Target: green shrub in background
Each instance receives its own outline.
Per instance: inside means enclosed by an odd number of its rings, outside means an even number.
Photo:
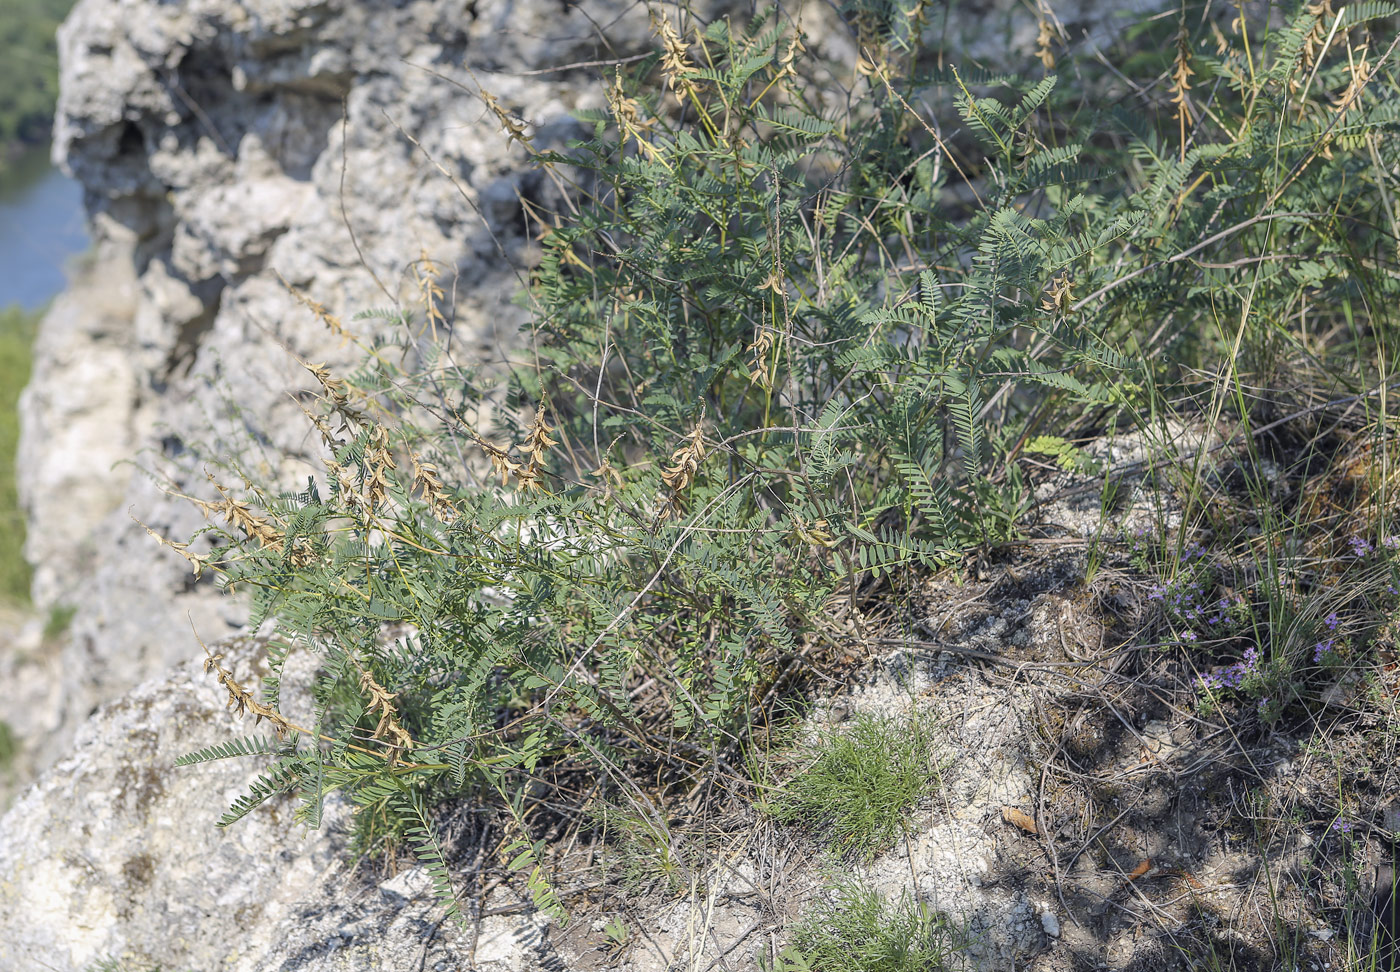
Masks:
[[[55,31],[73,4],[73,0],[6,0],[0,7],[0,85],[0,166],[3,166],[3,149],[13,142],[39,143],[48,137],[58,93],[58,62]]]
[[[0,603],[27,604],[30,587],[30,569],[23,556],[25,522],[19,506],[15,477],[15,462],[19,436],[18,399],[29,378],[31,363],[31,349],[37,318],[16,307],[0,309]]]
[[[968,552],[1017,535],[1030,502],[1022,449],[1129,426],[1162,438],[1166,417],[1193,407],[1206,420],[1245,423],[1291,405],[1281,373],[1303,361],[1337,388],[1363,390],[1389,378],[1397,275],[1394,219],[1396,86],[1388,82],[1392,52],[1367,31],[1394,6],[1368,3],[1336,14],[1301,9],[1282,30],[1182,14],[1163,87],[1122,84],[1084,57],[1065,65],[1066,84],[1037,67],[1024,77],[933,65],[916,43],[923,6],[891,25],[868,11],[852,14],[866,54],[847,98],[822,99],[794,27],[768,17],[746,24],[657,21],[658,54],[607,77],[607,110],[581,116],[589,135],[566,151],[546,151],[491,97],[486,101],[559,191],[551,214],[530,208],[544,235],[544,258],[530,280],[532,362],[494,386],[455,358],[433,267],[420,263],[420,305],[364,312],[392,326],[396,348],[372,347],[353,376],[307,364],[321,391],[307,412],[331,457],[326,477],[291,495],[257,485],[232,491],[243,472],[232,467],[203,506],[212,528],[196,545],[172,543],[198,570],[213,569],[255,600],[253,623],[275,622],[260,696],[211,654],[208,665],[240,712],[250,710],[277,730],[189,755],[186,762],[251,754],[273,765],[219,822],[227,826],[278,792],[299,794],[302,820],[316,825],[327,793],[341,791],[359,808],[361,848],[406,841],[429,866],[445,903],[457,902],[430,811],[455,795],[495,795],[512,837],[507,856],[546,911],[564,907],[545,876],[532,820],[600,791],[644,807],[742,778],[732,763],[812,661],[847,637],[843,613],[898,571],[959,564]],[[323,660],[312,724],[294,726],[279,713],[279,672],[289,651],[314,650]],[[304,297],[330,328],[346,327]],[[1254,397],[1261,379],[1285,391]]]

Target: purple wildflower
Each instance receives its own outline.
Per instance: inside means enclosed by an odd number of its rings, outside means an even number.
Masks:
[[[1360,558],[1370,553],[1373,548],[1369,541],[1359,536],[1352,536],[1348,541],[1354,556]]]
[[[1319,664],[1328,655],[1334,651],[1335,647],[1335,639],[1328,639],[1328,640],[1320,642],[1315,646],[1313,657],[1314,664]]]
[[[1202,676],[1201,681],[1205,687],[1219,689],[1239,689],[1247,676],[1256,672],[1259,664],[1259,651],[1257,646],[1251,645],[1244,652],[1240,661],[1228,666],[1224,666]]]
[[[1339,618],[1337,612],[1334,611],[1324,619],[1324,623],[1329,631],[1335,631],[1339,624]]]

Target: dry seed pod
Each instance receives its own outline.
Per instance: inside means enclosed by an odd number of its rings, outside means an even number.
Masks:
[[[1152,870],[1153,864],[1150,858],[1144,859],[1126,876],[1126,882],[1130,883],[1146,875]]]
[[[1033,817],[1015,808],[1002,806],[1002,817],[1005,822],[1012,824],[1031,834],[1038,834],[1039,830]]]
[[[1180,868],[1176,868],[1166,872],[1172,875],[1180,878],[1192,889],[1198,891],[1204,891],[1205,887],[1187,870]]]

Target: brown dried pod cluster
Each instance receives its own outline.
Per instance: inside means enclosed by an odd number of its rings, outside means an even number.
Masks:
[[[206,658],[203,668],[206,673],[215,672],[219,683],[225,688],[228,694],[227,707],[241,718],[249,710],[255,715],[257,724],[266,719],[271,723],[279,739],[284,738],[289,731],[307,732],[290,723],[274,710],[258,702],[249,690],[243,687],[234,677],[231,671],[223,666],[221,662],[224,656],[220,653],[214,653],[205,645]]]
[[[653,13],[652,22],[653,33],[661,42],[664,51],[661,62],[661,71],[665,77],[667,86],[674,91],[680,91],[692,97],[696,90],[692,76],[698,73],[698,68],[689,60],[688,47],[678,32],[664,16],[659,16]]]
[[[1039,830],[1033,817],[1018,809],[1004,805],[1001,812],[1003,820],[1031,834],[1038,834]]]
[[[397,749],[407,749],[415,745],[410,735],[400,724],[393,701],[396,696],[377,682],[368,670],[363,670],[359,683],[362,690],[368,694],[371,700],[366,709],[367,714],[378,714],[378,722],[372,734],[373,738],[386,741]]]
[[[663,521],[679,509],[681,496],[692,483],[706,452],[703,436],[703,426],[699,422],[670,456],[669,465],[664,468],[661,474],[662,480],[670,490],[658,515],[658,522]]]
[[[415,455],[409,456],[413,473],[412,489],[421,495],[432,511],[433,515],[446,522],[456,516],[457,511],[440,476],[436,464],[421,459]]]
[[[542,479],[548,450],[558,442],[549,436],[554,430],[545,420],[545,406],[541,402],[526,433],[526,441],[523,447],[524,461],[519,461],[511,457],[510,453],[473,434],[475,441],[486,452],[495,473],[501,476],[501,485],[505,486],[513,474],[516,478],[519,486],[526,491],[542,489]]]

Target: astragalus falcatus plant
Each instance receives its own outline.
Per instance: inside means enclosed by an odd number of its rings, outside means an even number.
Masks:
[[[270,756],[272,767],[223,820],[229,823],[275,793],[295,792],[313,824],[330,792],[345,794],[369,833],[404,838],[432,867],[445,900],[456,903],[430,811],[461,793],[500,804],[513,854],[541,908],[563,907],[544,876],[532,820],[615,792],[662,804],[708,787],[741,786],[732,757],[845,635],[845,612],[905,571],[959,565],[970,550],[1017,537],[1030,502],[1024,455],[1078,456],[1069,439],[1161,420],[1163,400],[1216,365],[1274,354],[1309,328],[1394,302],[1394,218],[1358,199],[1359,187],[1394,186],[1395,87],[1356,87],[1392,69],[1389,49],[1356,47],[1369,22],[1394,10],[1368,3],[1339,13],[1329,47],[1313,40],[1323,15],[1308,7],[1255,47],[1197,14],[1173,21],[1170,49],[1133,52],[1172,84],[1123,90],[1084,53],[1045,37],[1025,76],[943,65],[922,44],[922,10],[853,13],[864,54],[856,66],[817,63],[794,24],[767,16],[743,24],[656,11],[656,54],[606,70],[606,109],[579,114],[586,134],[566,151],[528,150],[571,198],[551,214],[531,204],[544,252],[529,281],[531,360],[492,387],[457,359],[441,289],[420,273],[421,305],[377,313],[407,353],[376,347],[353,376],[306,363],[320,390],[306,408],[325,449],[325,472],[300,491],[207,503],[222,544],[199,560],[253,597],[253,623],[275,626],[257,714],[278,712],[281,663],[293,645],[319,656],[315,726],[195,753],[189,761],[235,755]],[[1055,61],[1081,69],[1068,84],[1045,71]]]

